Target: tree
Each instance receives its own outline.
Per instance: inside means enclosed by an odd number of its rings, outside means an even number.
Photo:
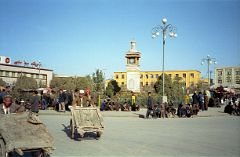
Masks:
[[[193,84],[188,87],[188,89],[190,93],[194,93],[196,90],[198,92],[203,91],[209,89],[209,84],[203,81],[204,80],[199,80],[199,82],[195,85],[193,85]]]
[[[6,86],[6,82],[4,81],[0,78],[0,86]]]
[[[66,78],[61,78],[55,77],[51,80],[50,87],[52,88],[63,89],[67,90],[71,90],[75,89],[76,86],[75,85],[74,78],[68,78],[70,77]]]
[[[13,88],[12,93],[13,97],[20,99],[21,98],[25,100],[30,98],[31,94],[26,92],[22,92],[25,90],[36,90],[38,86],[37,83],[37,81],[33,78],[24,76],[20,76],[17,80]]]
[[[54,77],[53,78],[50,84],[50,87],[53,88],[69,90],[82,89],[90,88],[88,89],[92,90],[93,86],[92,88],[92,81],[90,76],[85,76],[87,77],[68,77],[64,78]]]
[[[175,101],[180,101],[182,98],[184,93],[183,92],[183,87],[185,87],[184,83],[181,77],[176,77],[172,80],[167,74],[165,74],[165,78],[164,89],[165,94],[168,98],[168,100]],[[160,95],[164,94],[162,92],[162,74],[158,79],[154,86],[155,92]]]
[[[92,78],[95,88],[96,91],[99,92],[103,91],[104,83],[104,78],[102,70],[97,69],[95,73],[92,74]]]
[[[114,95],[115,95],[122,89],[118,86],[118,82],[117,84],[116,80],[111,80],[108,84],[108,86],[106,88],[105,94],[111,97]]]

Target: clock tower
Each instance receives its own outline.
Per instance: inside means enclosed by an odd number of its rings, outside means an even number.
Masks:
[[[136,50],[136,41],[131,41],[131,49],[127,52],[125,57],[126,59],[127,78],[127,89],[132,91],[135,92],[140,92],[140,67],[139,62],[141,57],[141,53],[140,52]]]

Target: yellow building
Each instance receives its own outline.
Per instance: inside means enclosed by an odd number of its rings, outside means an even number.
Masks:
[[[134,92],[140,92],[140,88],[148,86],[153,86],[157,80],[160,75],[161,77],[162,71],[141,71],[140,68],[140,62],[141,54],[140,52],[136,50],[136,41],[131,41],[131,49],[127,52],[125,57],[126,61],[126,72],[114,72],[114,78],[120,87],[125,87],[129,90],[133,91]],[[200,78],[200,71],[196,70],[175,70],[171,71],[165,71],[165,74],[169,75],[173,80],[176,77],[181,77],[182,79],[185,83],[186,88],[192,85],[196,85],[199,82]]]
[[[173,79],[176,77],[181,77],[185,83],[186,87],[188,87],[191,85],[196,85],[200,79],[200,71],[196,70],[177,70],[173,71],[165,71],[165,73]],[[140,85],[141,87],[146,86],[153,86],[157,80],[160,75],[161,77],[162,72],[160,71],[141,71],[140,74]],[[126,86],[127,82],[127,72],[114,72],[114,80],[116,80],[119,86]]]

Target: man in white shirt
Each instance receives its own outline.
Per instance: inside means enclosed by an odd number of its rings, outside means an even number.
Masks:
[[[5,97],[4,95],[3,101],[4,102],[0,104],[0,114],[6,114],[15,113],[17,110],[17,106],[13,103],[12,98],[10,95],[6,95]]]

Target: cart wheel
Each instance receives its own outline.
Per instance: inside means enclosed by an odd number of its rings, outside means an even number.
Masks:
[[[97,132],[97,137],[100,138],[102,133],[101,132]]]
[[[73,140],[74,138],[74,130],[75,132],[74,128],[73,123],[71,118],[70,123],[70,135]]]
[[[47,154],[42,150],[38,150],[40,151],[32,152],[32,156],[35,157],[47,157]]]
[[[4,139],[0,139],[0,156],[4,157],[8,157],[8,153],[6,151],[5,144],[3,140]]]

